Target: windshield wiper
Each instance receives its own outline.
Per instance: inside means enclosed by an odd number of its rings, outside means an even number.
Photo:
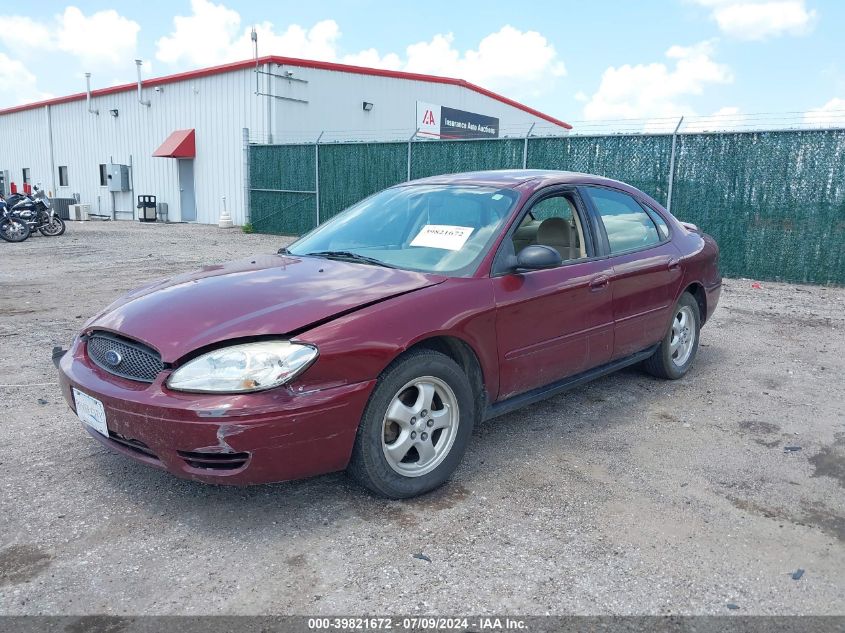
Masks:
[[[378,259],[348,251],[338,250],[332,250],[330,251],[318,251],[305,254],[309,256],[324,257],[328,259],[332,259],[352,261],[392,268],[397,268]]]

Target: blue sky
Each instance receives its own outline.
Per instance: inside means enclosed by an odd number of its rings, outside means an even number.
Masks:
[[[719,115],[727,122],[744,120],[750,113],[786,113],[814,111],[815,119],[845,123],[845,3],[837,0],[712,0],[472,2],[351,0],[344,2],[287,2],[187,0],[118,4],[98,1],[21,3],[1,0],[0,9],[0,85],[4,85],[0,107],[83,90],[83,72],[92,71],[94,87],[134,80],[134,57],[146,59],[145,73],[155,76],[249,57],[248,29],[259,24],[260,52],[331,60],[459,76],[522,101],[556,117],[601,127],[598,121],[623,118],[654,119]]]

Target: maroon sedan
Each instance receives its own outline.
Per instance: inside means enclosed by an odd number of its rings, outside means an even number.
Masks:
[[[278,252],[161,280],[131,292],[91,319],[59,362],[64,396],[94,438],[127,456],[182,477],[213,483],[248,484],[295,479],[345,469],[374,492],[396,499],[421,494],[445,482],[463,457],[474,425],[634,363],[665,379],[685,376],[696,356],[700,328],[715,310],[721,286],[716,242],[693,226],[678,221],[649,196],[623,183],[590,175],[548,171],[494,171],[434,177],[396,186],[371,196]]]

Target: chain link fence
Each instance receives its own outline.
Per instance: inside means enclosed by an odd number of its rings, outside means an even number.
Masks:
[[[393,184],[437,174],[490,169],[527,168],[566,170],[597,174],[624,181],[648,193],[665,206],[671,189],[671,209],[676,217],[696,224],[719,240],[724,275],[796,282],[845,284],[845,130],[804,130],[796,131],[684,133],[675,136],[674,167],[671,171],[673,138],[672,134],[583,136],[517,139],[269,145],[248,145],[250,221],[257,232],[300,235],[363,198]]]

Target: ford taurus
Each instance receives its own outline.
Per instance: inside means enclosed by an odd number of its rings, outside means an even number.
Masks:
[[[591,175],[549,171],[494,171],[433,177],[397,185],[365,199],[278,252],[171,277],[130,292],[88,321],[68,352],[55,354],[64,396],[91,436],[122,454],[182,477],[213,483],[248,484],[296,479],[344,469],[375,493],[394,498],[412,497],[442,485],[458,466],[476,424],[637,362],[653,375],[674,380],[687,374],[696,356],[700,329],[716,308],[721,286],[716,242],[692,225],[679,222],[652,198],[627,184]]]

